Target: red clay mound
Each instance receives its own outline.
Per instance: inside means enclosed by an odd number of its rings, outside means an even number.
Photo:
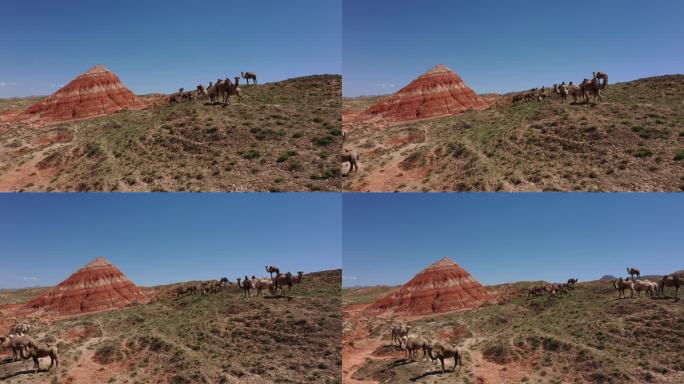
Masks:
[[[108,115],[121,110],[133,110],[145,108],[146,104],[123,85],[119,78],[103,65],[98,65],[77,77],[64,87],[52,95],[33,105],[25,113],[36,116],[45,121],[54,122],[85,119],[100,116]]]
[[[487,108],[488,104],[466,85],[459,76],[444,65],[439,64],[413,81],[393,95],[380,101],[367,109],[364,113],[367,117],[377,116],[393,122],[399,122],[453,115],[472,109],[478,110]]]
[[[146,297],[140,289],[135,285],[118,269],[103,257],[99,257],[73,274],[57,286],[26,304],[26,308],[39,309],[58,315],[69,315],[109,310],[123,307],[135,301],[145,301]]]
[[[447,312],[467,308],[477,307],[488,299],[485,288],[467,272],[446,256],[416,275],[398,291],[385,296],[373,304],[372,308],[406,313],[412,316],[425,315]]]

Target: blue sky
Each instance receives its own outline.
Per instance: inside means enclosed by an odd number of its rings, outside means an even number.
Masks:
[[[97,256],[105,256],[117,266],[136,284],[145,286],[198,279],[213,279],[227,276],[232,280],[245,274],[266,275],[265,264],[275,264],[285,271],[315,271],[341,268],[341,196],[337,194],[314,193],[270,194],[249,193],[211,194],[136,194],[132,193],[52,194],[0,194],[0,245],[0,288],[55,285]]]
[[[609,0],[600,2],[584,0],[558,2],[545,0],[513,1],[494,0],[470,1],[436,0],[415,1],[409,0],[343,0],[343,56],[344,96],[353,96],[392,93],[438,63],[443,63],[459,74],[469,86],[479,93],[515,91],[563,81],[579,81],[598,69],[607,72],[612,83],[656,75],[684,72],[684,2],[677,0],[649,2],[634,0]]]
[[[256,0],[244,1],[214,0],[196,1],[174,0],[129,0],[107,1],[77,0],[64,1],[44,0],[7,0],[2,2],[0,19],[0,97],[50,94],[79,74],[97,64],[106,64],[134,93],[171,92],[183,86],[187,89],[228,75],[232,77],[246,70],[257,72],[260,83],[299,76],[326,73],[341,73],[341,0]]]
[[[585,280],[597,279],[606,274],[625,277],[627,266],[640,268],[642,274],[662,274],[684,269],[684,237],[682,233],[681,218],[684,211],[684,194],[643,193],[606,193],[599,194],[577,193],[449,193],[427,194],[400,193],[396,194],[343,194],[343,282],[344,286],[388,284],[403,284],[421,270],[444,256],[449,256],[485,285],[526,280],[566,281],[570,276]]]

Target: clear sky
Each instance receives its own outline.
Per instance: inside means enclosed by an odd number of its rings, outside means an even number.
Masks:
[[[227,275],[231,280],[246,275],[267,276],[265,265],[275,264],[285,271],[316,271],[341,268],[341,198],[339,194],[313,193],[269,194],[265,193],[195,194],[146,194],[124,193],[82,194],[0,194],[0,288],[55,285],[97,256],[105,256],[118,267],[136,284],[145,286],[199,279],[216,279]]]
[[[421,270],[444,256],[449,256],[484,285],[528,280],[565,281],[571,276],[587,281],[597,279],[604,275],[627,276],[627,266],[639,268],[643,274],[664,274],[684,269],[684,239],[681,220],[684,209],[684,194],[678,193],[530,193],[432,193],[426,194],[401,193],[397,194],[343,194],[343,282],[344,286],[390,284],[403,284]]]
[[[371,95],[392,93],[438,63],[443,63],[459,74],[469,86],[479,93],[516,91],[565,81],[578,82],[597,70],[608,72],[611,83],[651,76],[684,72],[684,2],[680,0],[647,1],[633,0],[608,0],[599,2],[590,0],[558,1],[539,0],[519,1],[487,0],[470,1],[436,0],[344,0],[343,5],[343,92],[345,96]]]
[[[0,17],[0,97],[50,94],[77,75],[98,64],[104,64],[117,74],[127,86],[137,94],[175,91],[181,86],[194,89],[197,84],[239,75],[240,71],[255,71],[261,83],[300,76],[325,73],[341,74],[341,23],[341,0],[251,0],[247,1],[227,0],[188,1],[184,0],[128,0],[106,1],[78,0],[61,1],[47,0],[4,0]]]

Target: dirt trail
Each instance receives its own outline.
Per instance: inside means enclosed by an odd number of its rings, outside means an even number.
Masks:
[[[413,142],[408,142],[396,148],[391,138],[385,138],[382,144],[369,150],[361,150],[363,149],[355,146],[355,150],[360,154],[360,171],[364,165],[364,159],[378,158],[372,153],[380,149],[387,149],[391,150],[387,158],[383,160],[384,164],[374,168],[372,163],[365,163],[370,166],[361,171],[364,177],[362,181],[357,178],[353,181],[352,190],[356,192],[361,191],[391,191],[395,190],[401,186],[412,190],[418,187],[422,182],[423,178],[427,172],[423,169],[419,168],[410,170],[405,170],[400,167],[401,163],[417,148],[424,145],[428,140],[428,129],[424,126],[422,129],[423,136],[422,140]]]
[[[370,337],[370,331],[364,322],[365,318],[363,314],[368,305],[349,305],[345,309],[353,328],[352,332],[343,336],[343,369],[342,382],[346,384],[374,384],[378,381],[366,380],[361,381],[352,378],[353,375],[366,360],[371,357],[372,353],[383,344],[381,338],[377,337]]]

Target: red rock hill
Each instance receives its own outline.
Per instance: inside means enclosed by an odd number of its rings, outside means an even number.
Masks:
[[[54,122],[76,120],[108,115],[121,110],[133,110],[145,108],[145,103],[123,85],[119,78],[103,65],[98,65],[78,76],[68,84],[52,95],[33,105],[25,113],[37,116],[42,120]]]
[[[60,315],[68,315],[109,310],[123,307],[135,301],[145,301],[146,297],[140,289],[134,284],[118,269],[102,256],[97,258],[73,274],[64,281],[44,294],[29,302],[26,307],[33,309],[41,309],[47,312]]]
[[[444,65],[439,64],[391,96],[380,101],[367,109],[364,114],[368,116],[377,116],[393,122],[409,121],[457,114],[470,109],[485,109],[489,105],[467,86],[459,76]]]
[[[382,298],[373,304],[372,308],[406,313],[412,316],[448,312],[465,308],[477,307],[488,299],[485,288],[467,272],[447,257],[445,257],[423,270],[397,291]]]

